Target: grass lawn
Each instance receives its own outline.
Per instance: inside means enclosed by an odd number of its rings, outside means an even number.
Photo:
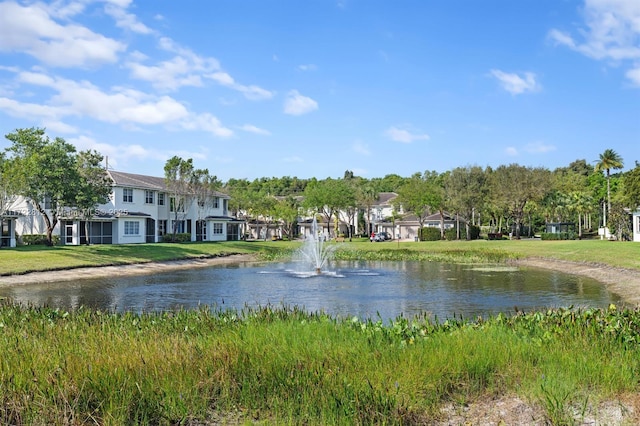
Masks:
[[[390,242],[373,243],[363,239],[342,243],[339,252],[352,253],[351,257],[390,259],[411,258],[407,253],[415,255],[434,255],[431,260],[446,259],[461,261],[465,259],[491,259],[503,260],[533,257],[601,264],[616,267],[640,270],[640,244],[594,240],[554,241],[524,240],[478,241]],[[125,245],[65,246],[48,247],[40,246],[26,246],[13,249],[1,249],[0,254],[0,275],[18,274],[35,271],[44,271],[87,266],[98,266],[209,257],[232,254],[256,254],[265,259],[290,256],[302,242],[269,241],[265,242],[238,242],[217,242],[170,244],[166,243]]]

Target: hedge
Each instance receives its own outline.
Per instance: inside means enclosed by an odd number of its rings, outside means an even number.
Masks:
[[[47,245],[47,238],[45,234],[26,234],[19,237],[23,245]],[[53,245],[57,245],[60,243],[60,239],[59,235],[52,234],[52,241]]]

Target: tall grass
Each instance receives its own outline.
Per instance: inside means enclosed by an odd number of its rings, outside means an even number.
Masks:
[[[436,420],[444,403],[465,404],[480,398],[514,394],[546,409],[548,420],[558,424],[575,418],[576,410],[592,402],[638,391],[640,312],[625,310],[560,310],[465,321],[452,319],[439,323],[401,317],[386,324],[375,320],[340,319],[287,307],[267,307],[237,311],[200,310],[142,314],[125,313],[119,314],[81,309],[70,312],[44,308],[0,307],[0,424],[176,424],[217,419],[303,424],[423,424]]]

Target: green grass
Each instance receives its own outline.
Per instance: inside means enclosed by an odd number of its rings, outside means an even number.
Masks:
[[[264,308],[241,311],[182,311],[157,314],[117,314],[81,309],[73,312],[8,306],[0,307],[0,424],[141,424],[168,425],[212,418],[281,424],[428,424],[438,419],[440,406],[449,403],[460,405],[510,394],[543,407],[550,424],[570,424],[588,403],[610,400],[638,391],[637,375],[640,370],[639,312],[615,309],[578,311],[564,310],[496,317],[476,322],[449,321],[439,324],[401,318],[387,324],[375,321],[337,320],[321,314],[306,313],[294,308]]]
[[[640,367],[640,312],[627,310],[563,310],[503,316],[470,322],[453,319],[438,324],[400,317],[387,325],[379,321],[344,320],[282,307],[242,311],[180,311],[155,314],[111,313],[80,309],[73,312],[0,305],[0,424],[184,424],[195,420],[221,419],[221,423],[312,424],[424,424],[436,421],[441,407],[449,402],[457,406],[498,397],[516,395],[531,404],[543,407],[549,424],[574,424],[590,404],[616,400],[637,392]],[[363,241],[341,243],[337,256],[342,259],[405,260],[468,262],[501,262],[513,259],[536,257],[640,269],[637,255],[640,244],[596,241],[505,241],[374,243]],[[301,243],[283,241],[128,245],[76,247],[23,247],[0,251],[0,274],[78,267],[218,256],[236,253],[254,254],[261,259],[287,259]]]
[[[570,241],[510,240],[494,241],[480,240],[476,241],[396,242],[371,243],[366,240],[341,243],[336,255],[337,259],[382,260],[411,260],[486,263],[492,263],[532,257],[598,264],[631,269],[640,269],[640,244],[594,240]],[[29,246],[12,249],[1,249],[0,254],[0,275],[18,274],[35,271],[44,271],[89,266],[98,266],[219,256],[231,254],[254,254],[263,260],[286,259],[302,244],[298,241],[256,242],[231,242],[168,244],[105,245],[87,246],[59,246],[55,247]]]
[[[0,275],[19,274],[36,271],[46,271],[91,266],[122,265],[127,264],[195,258],[203,258],[221,256],[232,254],[255,254],[260,253],[267,257],[273,251],[280,250],[277,246],[262,243],[230,242],[223,243],[193,243],[175,244],[167,243],[145,244],[107,245],[77,246],[25,246],[0,251]]]

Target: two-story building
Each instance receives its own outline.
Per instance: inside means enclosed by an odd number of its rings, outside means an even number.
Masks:
[[[184,196],[181,203],[173,198],[167,190],[164,178],[108,170],[107,172],[112,182],[112,191],[107,202],[88,212],[70,208],[58,212],[59,224],[53,232],[60,235],[61,243],[68,245],[91,244],[115,244],[160,242],[165,234],[177,233],[190,234],[190,241],[215,241],[238,240],[240,235],[240,222],[229,216],[228,209],[229,196],[219,192],[213,192],[202,198]],[[27,215],[16,219],[16,230],[19,235],[43,233],[45,228],[41,217],[37,215]],[[31,211],[29,201],[24,199],[22,207],[18,210]]]

